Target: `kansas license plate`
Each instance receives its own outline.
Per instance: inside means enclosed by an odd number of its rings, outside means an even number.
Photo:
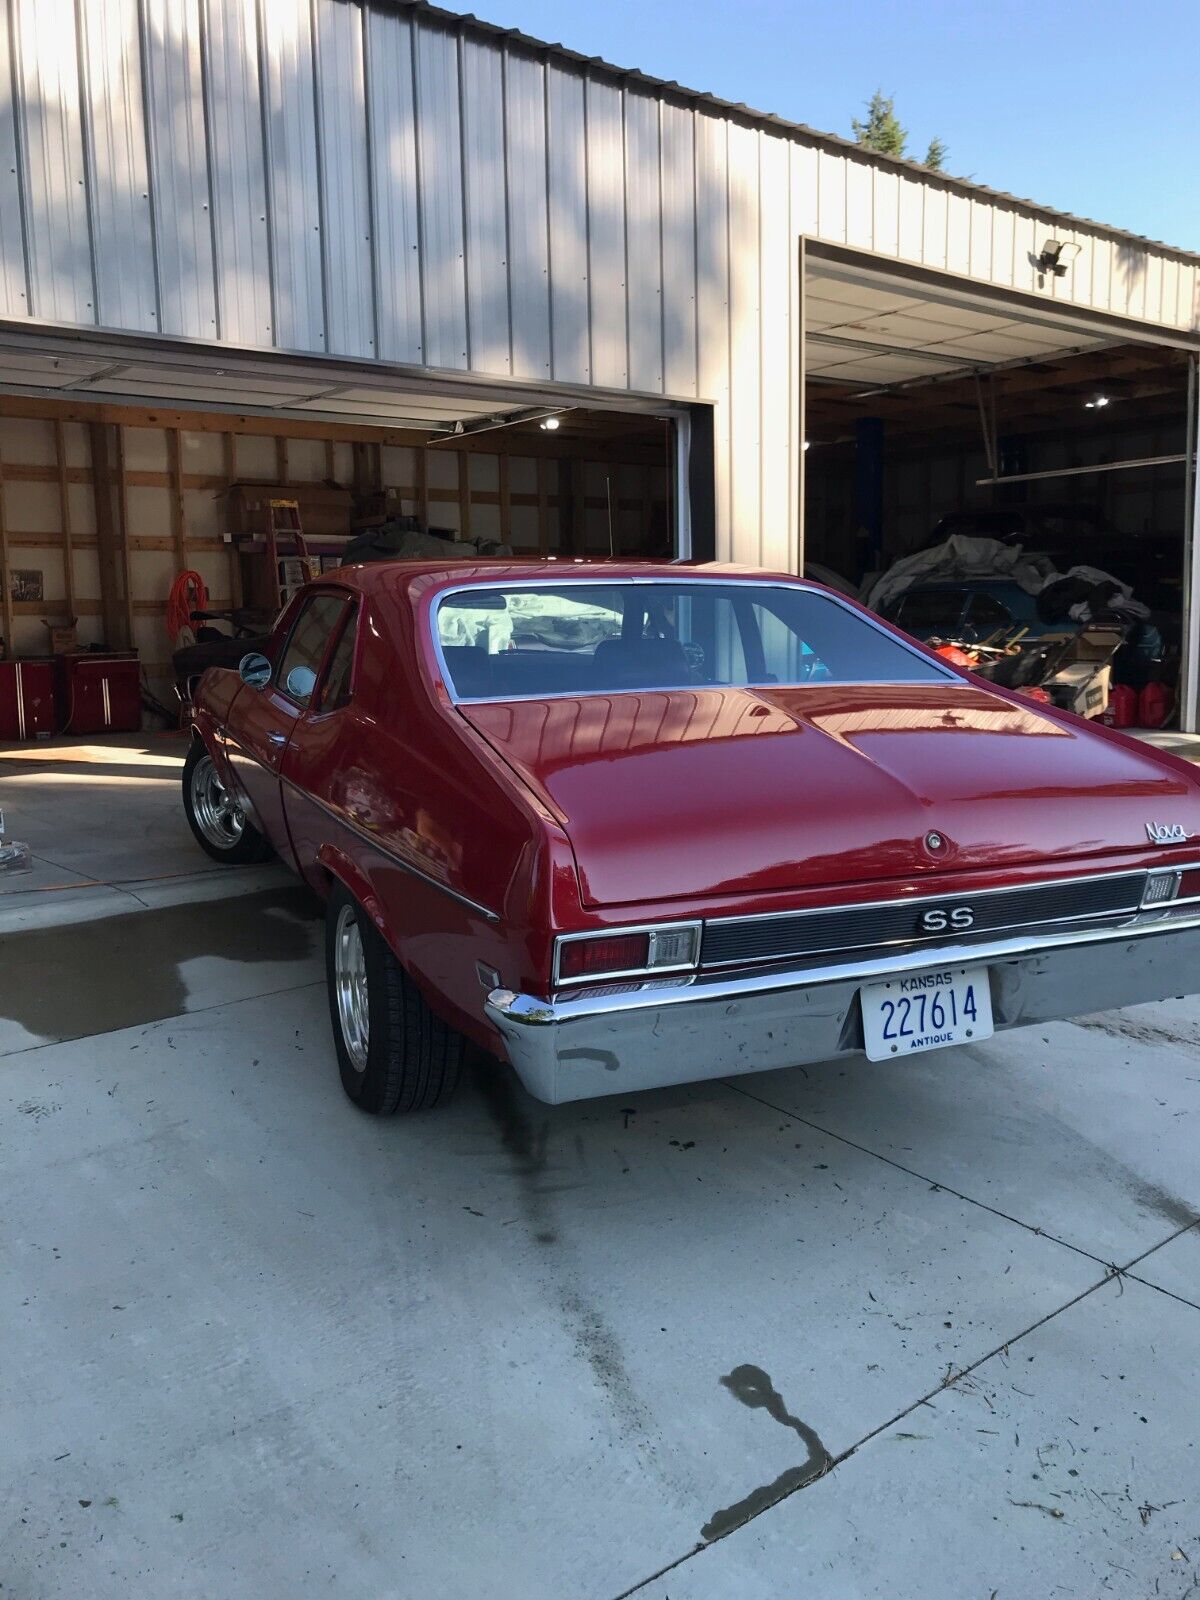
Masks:
[[[917,1052],[987,1039],[993,1032],[989,979],[987,967],[941,969],[900,976],[887,981],[863,986],[860,990],[865,1052],[870,1060],[885,1060]]]

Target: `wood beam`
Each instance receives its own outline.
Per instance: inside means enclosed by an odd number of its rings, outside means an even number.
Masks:
[[[0,617],[3,627],[3,658],[10,659],[16,655],[16,648],[13,635],[14,607],[12,592],[13,580],[9,554],[3,461],[0,457]]]
[[[471,501],[469,481],[469,457],[464,453],[459,452],[457,457],[458,497],[460,538],[467,541],[471,536],[470,532],[471,522]]]
[[[129,642],[126,648],[134,649],[134,601],[129,546],[129,518],[128,485],[126,470],[125,428],[119,426],[116,430],[116,498],[120,539],[119,547],[120,567],[123,583],[124,607],[127,637]]]
[[[500,516],[500,537],[502,542],[511,543],[511,504],[509,458],[506,454],[498,457],[498,485]]]
[[[100,611],[103,620],[104,642],[109,649],[128,649],[131,644],[131,628],[127,621],[121,580],[124,564],[113,506],[113,480],[110,459],[109,426],[94,420],[88,426],[92,466],[92,478],[101,594]],[[82,601],[79,607],[80,614],[93,614]]]
[[[428,460],[426,451],[423,445],[416,448],[415,453],[417,515],[423,530],[428,527],[429,515]]]
[[[75,617],[74,556],[74,546],[65,429],[62,419],[54,419],[55,461],[59,500],[64,584],[68,616]]]
[[[189,564],[187,546],[180,432],[178,428],[171,428],[166,431],[168,457],[172,539],[179,573],[186,570]]]
[[[544,557],[549,553],[550,544],[549,493],[549,462],[544,458],[539,458],[536,463],[536,471],[538,519],[538,544],[539,554]]]

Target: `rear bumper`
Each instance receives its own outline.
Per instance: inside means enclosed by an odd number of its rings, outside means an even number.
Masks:
[[[947,966],[984,965],[989,969],[995,1029],[1000,1030],[1200,991],[1200,915],[1190,912],[1131,921],[1118,928],[967,943],[834,965],[764,969],[589,988],[547,1000],[496,988],[485,1006],[525,1087],[540,1100],[554,1103],[823,1061],[862,1051],[859,985],[897,974]]]

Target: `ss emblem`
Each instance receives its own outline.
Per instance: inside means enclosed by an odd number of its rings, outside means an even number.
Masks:
[[[950,909],[931,909],[924,912],[921,918],[921,927],[924,932],[939,933],[949,930],[964,931],[972,927],[974,920],[974,911],[968,906],[961,906]]]

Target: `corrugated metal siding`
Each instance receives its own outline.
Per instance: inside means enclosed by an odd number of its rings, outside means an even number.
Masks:
[[[256,0],[205,0],[203,7],[208,165],[212,196],[219,338],[242,344],[269,345],[275,343],[267,213],[262,100],[259,73]]]
[[[503,59],[500,52],[464,40],[462,52],[463,158],[464,205],[466,240],[467,316],[471,368],[503,376],[511,371],[511,332],[509,306],[508,238],[505,198],[505,103]]]
[[[357,6],[320,4],[316,7],[315,53],[324,279],[328,347],[337,353],[363,358],[374,357],[376,344],[372,262],[374,247],[369,188],[369,162],[364,55],[363,15]]]
[[[0,315],[370,358],[714,401],[720,550],[780,564],[795,554],[797,238],[804,234],[1082,306],[1192,331],[1200,322],[1196,260],[986,193],[971,193],[741,113],[453,20],[377,0],[0,0],[0,123]],[[1070,275],[1038,289],[1031,257],[1049,232],[1081,246]]]
[[[314,246],[322,232],[312,28],[304,7],[283,7],[260,0],[266,159],[277,341],[284,348],[322,351],[326,346],[321,252]]]
[[[73,8],[30,0],[10,0],[13,93],[18,120],[18,170],[21,182],[25,246],[29,269],[31,314],[52,320],[88,324],[97,321],[84,161],[78,49]]]
[[[460,94],[461,80],[456,36],[441,29],[414,25],[418,190],[422,269],[425,353],[427,364],[448,368],[468,367]]]
[[[642,392],[661,392],[663,385],[662,289],[662,205],[660,175],[659,100],[631,91],[625,95],[626,182],[625,186],[629,361],[629,385]]]
[[[591,380],[589,259],[589,222],[587,196],[587,163],[584,80],[577,74],[552,65],[547,67],[547,164],[552,366],[552,376],[559,381],[585,384]]]
[[[194,339],[214,339],[218,331],[204,97],[204,78],[199,0],[144,0],[143,65],[150,181],[161,328],[164,332]]]
[[[510,286],[512,369],[522,375],[547,378],[551,375],[545,67],[528,56],[505,54],[505,97],[504,186],[507,196],[508,228],[508,282]]]
[[[158,328],[140,50],[140,35],[137,0],[91,0],[78,11],[82,25],[81,58],[88,137],[84,145],[99,321],[108,326],[154,331]]]
[[[386,361],[423,363],[425,359],[415,104],[415,71],[410,20],[394,14],[371,10],[366,16],[367,94],[375,248],[373,259],[378,357]]]
[[[9,27],[0,24],[0,315],[16,318],[29,315],[24,235],[18,166],[17,123],[16,109],[12,93],[12,56]]]
[[[628,321],[626,283],[626,217],[624,141],[624,91],[608,82],[588,80],[585,86],[587,188],[592,381],[603,386],[620,388],[628,385]]]

